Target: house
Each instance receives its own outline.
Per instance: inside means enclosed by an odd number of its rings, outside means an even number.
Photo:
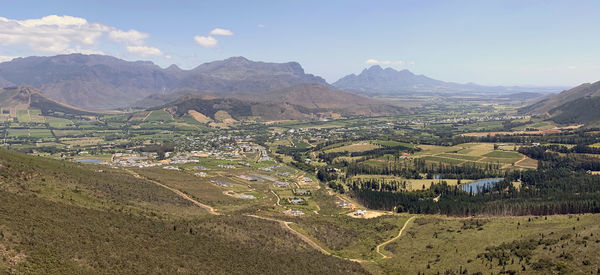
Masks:
[[[305,214],[301,211],[299,210],[288,209],[290,210],[287,210],[283,213],[296,216],[301,216]]]
[[[301,198],[293,198],[295,199],[291,199],[290,202],[290,203],[295,204],[300,204],[304,202],[305,200]]]
[[[343,201],[342,202],[338,202],[337,205],[339,207],[349,207],[352,205],[349,202]]]
[[[353,215],[356,216],[365,216],[366,214],[366,210],[357,210],[353,212]]]
[[[289,183],[287,182],[276,181],[275,183],[274,181],[274,186],[279,187],[288,187],[289,185]]]
[[[231,185],[231,184],[223,182],[222,182],[211,180],[211,184],[212,183],[218,186],[223,187],[230,187]]]
[[[297,189],[296,191],[295,189],[295,194],[298,195],[308,195],[309,193],[309,191],[304,189]]]

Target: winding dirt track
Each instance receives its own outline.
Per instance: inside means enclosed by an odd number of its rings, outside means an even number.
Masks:
[[[255,215],[247,214],[246,216],[252,217],[265,220],[276,222],[280,224],[283,228],[291,232],[295,235],[297,236],[312,247],[327,255],[332,255],[331,253],[320,246],[315,242],[306,236],[295,230],[288,225],[292,222],[283,221],[267,217],[264,217]]]
[[[385,259],[390,258],[392,258],[391,257],[384,254],[380,251],[382,247],[383,248],[386,245],[400,238],[403,232],[406,228],[410,221],[411,221],[417,217],[415,216],[413,216],[406,221],[402,228],[399,232],[397,236],[383,243],[379,244],[376,248],[376,252]]]
[[[276,205],[281,206],[280,201],[280,197],[272,190],[270,190],[273,195],[275,195],[276,199],[277,197]]]
[[[261,219],[279,223],[283,228],[289,231],[293,234],[297,236],[306,243],[310,245],[310,246],[326,255],[332,256],[338,258],[360,263],[369,262],[373,262],[372,260],[368,260],[348,258],[338,256],[331,253],[308,237],[297,231],[288,225],[293,223],[272,218],[259,216],[257,215],[245,214],[246,216]],[[406,221],[402,228],[397,236],[381,244],[376,247],[376,252],[384,259],[392,258],[380,252],[380,248],[398,239],[401,235],[408,225],[416,216],[413,216]]]
[[[131,170],[126,170],[129,172],[135,177],[138,178],[151,182],[159,186],[167,189],[175,193],[184,199],[187,200],[195,205],[208,211],[208,213],[212,214],[213,215],[218,215],[220,214],[216,212],[216,209],[208,205],[199,202],[190,197],[184,193],[174,188],[165,185],[159,182],[142,176],[135,172]]]

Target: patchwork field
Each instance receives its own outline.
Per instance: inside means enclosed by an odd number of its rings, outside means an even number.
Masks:
[[[504,145],[498,146],[502,150],[494,150],[494,143],[466,143],[461,145],[451,146],[419,145],[422,151],[415,153],[415,157],[419,157],[428,161],[446,163],[456,165],[467,163],[485,164],[489,163],[494,164],[509,165],[513,165],[518,167],[527,168],[535,167],[533,163],[538,163],[515,151],[511,151],[516,147],[513,145]]]

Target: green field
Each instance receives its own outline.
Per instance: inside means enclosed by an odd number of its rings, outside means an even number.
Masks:
[[[159,121],[167,122],[173,120],[172,116],[170,114],[163,110],[155,110],[150,113],[150,114],[144,121],[150,122]]]
[[[65,128],[69,126],[69,125],[73,125],[73,122],[70,120],[62,118],[52,117],[46,117],[46,120],[50,127],[53,128]]]

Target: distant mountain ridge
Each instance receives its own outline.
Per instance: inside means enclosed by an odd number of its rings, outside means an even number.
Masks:
[[[308,119],[326,119],[347,116],[375,116],[405,114],[410,113],[407,109],[339,90],[331,89],[320,84],[313,83],[311,84],[299,84],[265,93],[249,93],[231,94],[225,97],[217,97],[206,95],[183,94],[179,95],[177,100],[170,102],[166,102],[169,97],[159,96],[150,96],[144,101],[151,101],[150,105],[156,105],[163,103],[159,108],[165,109],[177,116],[181,116],[190,113],[190,109],[214,120],[219,120],[215,117],[218,112],[225,112],[235,120],[257,119],[270,121],[275,120]]]
[[[586,83],[571,89],[562,92],[556,95],[551,96],[519,110],[522,113],[542,116],[550,118],[556,122],[565,124],[572,123],[587,123],[600,121],[600,81],[593,83]]]
[[[163,69],[151,62],[145,61],[130,62],[110,56],[98,55],[71,54],[46,57],[34,57],[18,58],[0,64],[0,86],[17,86],[30,85],[41,90],[47,96],[55,100],[79,107],[94,109],[107,109],[124,107],[145,97],[155,94],[168,94],[180,91],[190,91],[198,93],[209,93],[223,95],[240,92],[260,93],[304,83],[314,83],[329,86],[325,80],[319,77],[305,73],[298,62],[278,63],[254,62],[242,57],[234,57],[224,60],[202,64],[191,70],[183,70],[174,65]]]
[[[531,92],[546,93],[559,91],[559,89],[552,87],[530,87],[508,86],[484,86],[471,83],[462,84],[438,80],[422,75],[417,75],[407,70],[397,70],[390,68],[383,69],[380,65],[374,65],[358,74],[350,74],[331,84],[335,87],[360,94],[370,95],[387,94],[432,93],[499,93],[506,94],[526,92]]]
[[[96,115],[101,113],[105,114],[118,113],[117,111],[106,111],[98,112],[87,110],[62,103],[50,99],[35,88],[25,86],[21,87],[12,87],[0,89],[0,108],[7,114],[11,114],[14,116],[18,110],[24,110],[32,108],[40,109],[43,115],[47,115],[56,113],[86,115]]]

